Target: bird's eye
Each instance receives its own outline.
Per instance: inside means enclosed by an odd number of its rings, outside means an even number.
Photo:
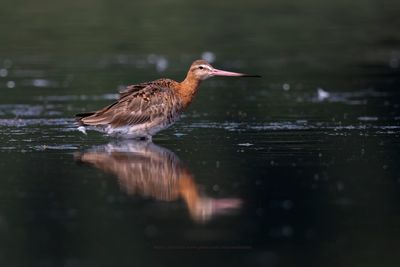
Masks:
[[[205,68],[203,66],[199,66],[199,70],[200,68],[201,70]]]

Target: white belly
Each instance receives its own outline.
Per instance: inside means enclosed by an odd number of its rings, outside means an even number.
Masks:
[[[168,121],[153,122],[141,124],[130,126],[124,126],[115,128],[108,125],[104,130],[108,135],[124,137],[125,138],[139,138],[143,137],[149,139],[154,135],[160,131],[165,129],[172,125],[172,124],[180,118],[177,116],[173,121],[167,122]]]

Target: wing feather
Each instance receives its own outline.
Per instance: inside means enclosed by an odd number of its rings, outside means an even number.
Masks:
[[[120,97],[118,101],[96,112],[92,115],[81,119],[82,123],[86,125],[110,125],[114,127],[126,126],[130,126],[153,122],[167,118],[179,111],[180,107],[181,107],[179,99],[175,96],[170,88],[156,83],[145,83],[137,85],[129,86],[125,90],[120,93]]]
[[[143,83],[132,85],[127,86],[127,87],[119,92],[119,99],[121,99],[130,95],[133,93],[138,92],[148,87],[148,86],[152,84],[148,82],[144,83]]]

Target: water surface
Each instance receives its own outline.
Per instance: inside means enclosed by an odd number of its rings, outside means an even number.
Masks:
[[[0,49],[0,263],[6,266],[147,266],[184,265],[202,266],[211,260],[221,266],[399,266],[400,260],[394,248],[400,245],[399,173],[400,97],[400,44],[398,11],[400,6],[396,1],[338,1],[330,3],[317,1],[254,1],[225,3],[168,1],[145,3],[85,0],[75,4],[66,1],[19,4],[15,2],[4,4],[0,12],[0,30],[2,42]],[[114,101],[122,86],[163,77],[182,79],[191,61],[201,57],[210,59],[217,68],[262,74],[262,79],[239,79],[217,78],[204,82],[193,104],[178,123],[154,137],[154,144],[112,139],[95,132],[84,135],[75,129],[74,114],[99,108]]]

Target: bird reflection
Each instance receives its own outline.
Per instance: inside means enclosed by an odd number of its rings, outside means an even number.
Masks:
[[[181,199],[185,202],[191,217],[198,222],[203,222],[207,221],[216,215],[229,213],[239,208],[241,204],[241,200],[236,198],[230,198],[220,199],[210,198],[200,193],[197,185],[191,172],[184,166],[176,155],[168,149],[158,146],[151,142],[139,141],[131,141],[112,143],[102,146],[95,147],[85,152],[74,154],[77,161],[89,164],[103,171],[116,175],[122,189],[132,195],[136,194],[145,197],[149,197],[161,201],[174,201]]]

